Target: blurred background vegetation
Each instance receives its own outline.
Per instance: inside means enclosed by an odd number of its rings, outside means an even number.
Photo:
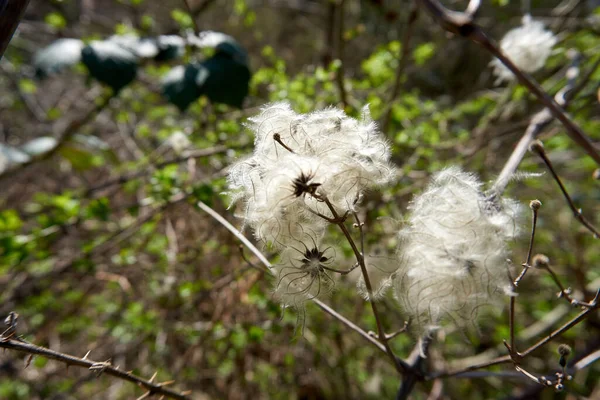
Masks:
[[[248,265],[240,253],[239,242],[224,228],[194,205],[201,199],[239,227],[225,192],[225,167],[251,151],[254,137],[242,125],[266,102],[288,100],[299,113],[335,105],[356,117],[367,103],[392,144],[393,158],[400,170],[396,185],[380,193],[370,193],[363,204],[369,249],[395,249],[397,232],[409,201],[444,165],[457,164],[489,181],[497,175],[540,104],[519,84],[495,87],[488,53],[469,41],[448,35],[421,10],[407,36],[412,2],[397,0],[187,0],[32,0],[0,66],[0,138],[6,171],[0,175],[0,317],[14,311],[20,314],[18,333],[33,343],[72,355],[106,361],[147,378],[158,372],[157,381],[175,380],[174,388],[192,391],[191,399],[250,399],[393,398],[401,381],[387,358],[313,305],[307,304],[304,328],[299,333],[294,312],[283,313],[271,297],[272,278]],[[147,62],[139,66],[136,79],[107,102],[111,90],[89,77],[83,65],[43,80],[35,79],[34,54],[59,38],[100,39],[131,33],[141,36],[182,35],[189,30],[222,32],[234,38],[247,52],[252,77],[241,109],[201,97],[182,112],[161,97],[161,78],[174,66],[210,58],[215,50],[188,48],[182,57],[161,63]],[[567,110],[594,142],[600,141],[600,119],[598,97],[600,46],[600,9],[595,1],[531,0],[531,13],[558,36],[559,42],[545,68],[534,76],[551,95],[566,85],[565,73],[577,51],[581,75],[594,70]],[[572,216],[550,174],[510,184],[508,193],[525,204],[536,198],[543,201],[534,251],[548,255],[559,277],[583,299],[590,299],[600,283],[598,242]],[[0,399],[132,399],[145,393],[133,384],[35,356],[27,369],[25,355],[3,350],[0,354]],[[414,399],[569,398],[600,398],[600,362],[577,373],[561,395],[517,377],[450,378],[420,383],[413,395]],[[508,338],[507,301],[487,311],[477,332],[457,331],[450,325],[435,338],[426,364],[430,371],[468,365],[506,353],[502,340]],[[578,312],[556,296],[557,288],[544,271],[531,271],[521,286],[516,311],[517,344],[524,349]],[[553,123],[540,137],[578,207],[594,222],[598,222],[600,192],[592,174],[598,166],[566,136],[562,127]],[[600,348],[600,320],[597,313],[527,359],[525,366],[543,376],[559,369],[556,346],[563,342],[573,346],[572,362]],[[356,292],[356,275],[345,276],[326,302],[368,331],[376,327],[368,304]],[[484,1],[477,21],[496,39],[521,22],[521,3],[507,0]],[[382,301],[384,322],[389,332],[402,328],[405,319],[392,298]],[[407,357],[416,340],[409,332],[390,342],[398,356]],[[529,240],[526,233],[514,246],[514,265],[524,262]],[[54,150],[47,153],[36,137],[60,139],[66,131],[71,135]],[[544,173],[544,166],[534,155],[527,155],[520,170]],[[175,132],[183,132],[191,143],[184,151],[169,144]],[[34,160],[24,164],[14,160],[15,148]],[[447,6],[464,9],[465,1],[447,1]],[[510,363],[487,370],[511,371]],[[339,239],[351,266],[350,249]]]

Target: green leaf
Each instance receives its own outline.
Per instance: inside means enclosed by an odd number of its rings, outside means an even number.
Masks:
[[[21,79],[19,82],[19,89],[23,92],[27,94],[32,94],[36,92],[37,91],[37,87],[35,83],[35,82],[30,79]]]
[[[172,10],[171,15],[172,19],[179,24],[180,27],[184,29],[188,29],[193,27],[193,21],[191,16],[187,13],[186,12],[179,9],[174,9],[176,10]]]
[[[44,19],[45,22],[50,26],[56,29],[62,29],[66,27],[67,23],[66,19],[61,14],[56,12],[52,12],[52,13],[47,14]]]
[[[7,231],[15,231],[21,228],[23,223],[18,214],[15,210],[10,209],[0,212],[0,232]]]
[[[435,45],[432,43],[425,43],[418,46],[413,52],[413,56],[415,60],[415,64],[422,65],[430,59],[434,55],[435,51]]]
[[[90,152],[79,148],[75,146],[66,145],[60,148],[59,153],[72,164],[73,168],[77,170],[83,171],[92,168],[95,164]]]

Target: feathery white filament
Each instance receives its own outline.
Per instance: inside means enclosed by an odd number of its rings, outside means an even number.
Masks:
[[[556,44],[557,40],[553,33],[545,29],[543,23],[539,21],[532,21],[530,14],[523,17],[522,25],[509,31],[503,38],[500,43],[500,47],[503,53],[521,70],[528,73],[532,73],[539,70],[544,66],[547,59],[551,53],[552,47]],[[514,75],[499,59],[495,59],[489,64],[494,68],[494,73],[497,77],[496,83],[515,79]]]
[[[516,237],[519,231],[515,222],[519,209],[518,204],[510,200],[487,198],[482,191],[482,183],[472,174],[466,173],[454,166],[436,174],[423,194],[415,198],[410,206],[411,214],[406,225],[400,232],[401,244],[399,248],[400,267],[393,279],[395,295],[404,311],[411,319],[411,324],[422,333],[437,326],[443,320],[453,320],[460,326],[473,323],[480,307],[491,302],[497,293],[510,293],[511,286],[507,274],[508,241]]]
[[[250,119],[248,126],[255,134],[255,149],[253,155],[233,165],[230,170],[228,179],[233,201],[244,201],[243,217],[247,225],[253,228],[258,238],[279,248],[284,248],[290,245],[300,246],[301,239],[292,237],[300,232],[294,227],[299,226],[320,238],[325,228],[324,219],[317,214],[330,218],[334,217],[323,199],[327,198],[340,214],[354,209],[362,193],[366,190],[390,183],[395,175],[395,168],[389,163],[390,153],[388,144],[378,131],[365,107],[361,121],[346,116],[342,110],[328,109],[305,115],[295,113],[287,102],[266,105],[259,115]]]

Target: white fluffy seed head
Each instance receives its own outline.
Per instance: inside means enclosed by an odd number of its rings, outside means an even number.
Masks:
[[[309,230],[318,231],[324,229],[323,220],[317,214],[330,218],[334,217],[323,199],[327,198],[340,214],[354,210],[362,194],[367,190],[391,183],[395,177],[395,169],[390,162],[390,148],[369,116],[368,108],[363,109],[361,121],[345,116],[343,111],[331,108],[305,115],[295,113],[288,103],[281,102],[265,106],[259,115],[250,119],[247,126],[255,133],[255,148],[252,156],[233,165],[230,170],[228,179],[233,201],[243,202],[244,210],[243,217],[248,225],[254,229],[258,238],[282,248],[288,245],[287,238],[280,238],[281,226],[292,226],[308,224]]]
[[[434,329],[444,320],[453,320],[460,327],[474,322],[480,307],[491,302],[501,293],[510,293],[510,284],[507,272],[508,241],[514,239],[519,232],[516,221],[520,208],[516,202],[509,200],[497,200],[488,198],[483,194],[481,182],[473,174],[465,173],[455,166],[436,173],[424,193],[414,199],[410,207],[411,214],[405,227],[400,230],[400,242],[399,251],[400,267],[394,278],[394,291],[402,309],[410,317],[412,326],[421,333]]]
[[[365,263],[371,285],[373,296],[372,300],[380,300],[387,294],[388,290],[392,287],[395,274],[398,268],[398,264],[396,259],[382,254],[365,255]],[[357,288],[360,295],[366,300],[371,300],[364,280],[364,276],[361,273],[357,283]]]
[[[521,26],[511,30],[504,36],[500,43],[500,47],[503,53],[520,69],[525,72],[533,73],[541,69],[550,55],[552,48],[556,43],[557,39],[551,31],[546,30],[542,22],[532,20],[530,15],[525,15]],[[494,68],[494,73],[497,77],[497,83],[514,80],[515,78],[514,74],[503,64],[498,59],[494,59],[490,64]]]
[[[274,293],[275,298],[285,307],[302,308],[304,302],[314,298],[323,297],[331,293],[335,285],[333,274],[327,269],[335,259],[335,251],[331,248],[322,249],[314,241],[303,244],[303,248],[288,248],[282,252],[280,262],[272,266],[277,279]]]

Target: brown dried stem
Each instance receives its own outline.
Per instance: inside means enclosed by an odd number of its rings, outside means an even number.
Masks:
[[[408,63],[409,52],[410,48],[410,41],[415,23],[418,17],[418,9],[415,3],[412,4],[401,45],[400,54],[398,58],[398,66],[397,66],[395,79],[392,91],[388,100],[387,110],[385,114],[382,126],[382,131],[387,134],[388,129],[392,114],[393,104],[398,96],[400,91],[402,81],[402,77],[405,68]]]
[[[549,112],[563,124],[569,137],[585,150],[590,157],[600,164],[600,155],[589,138],[585,134],[572,120],[552,97],[548,95],[530,75],[520,70],[499,48],[473,20],[473,12],[457,12],[446,9],[438,0],[419,0],[422,5],[437,19],[443,28],[451,32],[467,38],[483,47],[496,57],[516,76],[520,83],[527,87],[532,94],[543,104],[548,108]],[[467,10],[477,9],[473,4],[479,1],[472,1]]]
[[[529,245],[525,263],[523,265],[523,269],[518,277],[514,280],[513,284],[515,288],[516,288],[524,277],[526,273],[531,266],[531,261],[533,246],[535,236],[537,221],[539,207],[531,207],[532,211],[532,228],[531,232]]]
[[[353,250],[356,259],[360,267],[361,271],[369,297],[369,302],[371,306],[376,323],[378,334],[378,340],[384,345],[386,352],[395,366],[398,372],[405,373],[411,370],[403,361],[396,357],[388,342],[386,334],[383,326],[382,321],[377,305],[373,299],[373,291],[364,260],[364,255],[358,248],[350,233],[344,223],[344,219],[340,217],[337,211],[331,202],[325,197],[323,199],[330,211],[333,217],[332,220],[340,229]],[[355,215],[359,227],[362,231],[362,225],[356,214]]]
[[[58,153],[83,126],[89,122],[109,105],[111,100],[117,95],[113,91],[111,94],[104,97],[93,107],[82,116],[68,123],[59,135],[56,146],[55,146],[50,150],[33,157],[28,161],[7,169],[0,174],[0,185],[5,178],[9,178],[13,176],[17,173],[24,170],[40,161],[46,160]]]
[[[87,189],[83,197],[87,198],[95,192],[103,190],[112,186],[124,184],[134,179],[140,178],[149,174],[156,169],[164,168],[169,165],[182,163],[192,159],[202,158],[226,152],[230,147],[222,145],[210,148],[194,150],[179,156],[171,158],[153,165],[152,169],[148,168],[143,168],[140,170],[124,174],[91,187]]]
[[[555,170],[544,149],[540,141],[533,143],[530,148],[531,151],[538,154],[552,175],[559,187],[564,197],[573,213],[575,218],[593,234],[595,238],[600,238],[600,234],[596,228],[592,224],[589,220],[583,216],[581,209],[578,209],[569,195],[561,180]]]
[[[499,195],[501,195],[522,160],[527,153],[530,145],[537,137],[553,120],[553,116],[546,107],[532,117],[523,136],[518,143],[495,182],[492,190]],[[564,88],[555,95],[556,102],[564,108],[568,106],[570,102],[585,86],[589,81],[594,73],[600,66],[600,57],[587,72],[579,84],[575,85],[579,69],[577,68],[571,70],[577,72],[567,76],[568,81]],[[578,57],[573,57],[574,62]]]
[[[16,339],[0,335],[0,348],[8,349],[32,355],[36,355],[61,362],[65,363],[67,367],[74,366],[86,368],[99,374],[102,373],[113,376],[119,379],[132,382],[144,389],[151,395],[155,394],[164,396],[169,398],[185,400],[190,398],[186,392],[179,392],[165,387],[174,382],[170,381],[161,383],[154,383],[155,376],[148,380],[135,375],[129,372],[119,369],[119,366],[112,366],[109,361],[101,362],[93,361],[87,358],[89,352],[82,358],[70,355],[32,344],[21,339]]]
[[[593,300],[589,302],[590,306],[581,312],[568,322],[531,346],[522,352],[516,353],[511,357],[511,355],[502,356],[488,361],[452,371],[444,371],[433,373],[426,377],[427,380],[432,380],[438,378],[444,378],[456,376],[468,372],[492,366],[521,360],[533,352],[537,350],[583,321],[599,308],[600,304],[600,288],[596,294]]]
[[[256,248],[242,233],[217,212],[203,202],[198,202],[197,204],[200,209],[208,214],[233,234],[237,238],[241,241],[243,245],[251,251],[261,262],[271,274],[271,264],[261,251]],[[339,321],[351,330],[357,333],[381,351],[386,353],[386,348],[382,343],[355,324],[324,303],[317,299],[312,299],[312,301],[324,311]]]

